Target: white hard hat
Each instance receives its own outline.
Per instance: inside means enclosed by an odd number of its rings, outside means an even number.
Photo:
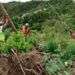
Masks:
[[[29,26],[29,24],[27,23],[24,25]]]

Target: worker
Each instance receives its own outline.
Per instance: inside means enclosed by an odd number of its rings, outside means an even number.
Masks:
[[[21,31],[24,35],[25,36],[31,35],[30,34],[31,32],[30,31],[29,24],[27,23],[21,27]]]

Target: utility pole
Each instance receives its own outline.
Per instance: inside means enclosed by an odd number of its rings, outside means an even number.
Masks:
[[[0,3],[1,8],[5,15],[8,16],[9,20],[11,24],[11,26],[15,32],[16,30],[16,28],[14,24],[9,15],[4,7],[2,3]]]

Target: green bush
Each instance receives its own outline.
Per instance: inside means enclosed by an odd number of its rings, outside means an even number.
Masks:
[[[75,41],[70,41],[67,46],[66,49],[66,51],[62,54],[61,58],[64,60],[68,60],[74,58],[75,56]]]
[[[47,52],[58,53],[58,45],[54,39],[49,39],[51,40],[48,40],[46,44],[44,46],[44,51]]]
[[[45,54],[44,61],[45,68],[49,75],[71,75],[68,68],[66,69],[65,65],[64,64],[60,59],[61,58],[57,57],[53,58],[55,57],[49,58],[49,54],[48,56],[46,55]]]
[[[37,42],[36,35],[32,34],[30,35],[32,36],[24,37],[25,36],[21,34],[23,33],[18,32],[16,33],[12,33],[12,35],[8,38],[6,42],[2,47],[2,52],[7,53],[9,53],[11,49],[11,48],[15,48],[19,51],[22,52],[26,52],[30,50],[31,49],[33,48],[31,47],[35,46],[33,45],[37,43],[35,42]]]
[[[4,30],[3,31],[5,38],[4,40],[6,41],[9,37],[11,35],[12,29],[13,28],[7,28]]]
[[[14,24],[17,29],[20,28],[23,23],[23,19],[21,17],[17,16],[14,16],[13,15],[12,20]]]

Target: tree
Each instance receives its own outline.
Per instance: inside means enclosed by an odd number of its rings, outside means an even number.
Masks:
[[[3,9],[4,14],[9,17],[9,20],[14,31],[16,31],[15,25],[14,24],[9,16],[9,15],[4,7],[2,3],[0,4],[2,11]]]

